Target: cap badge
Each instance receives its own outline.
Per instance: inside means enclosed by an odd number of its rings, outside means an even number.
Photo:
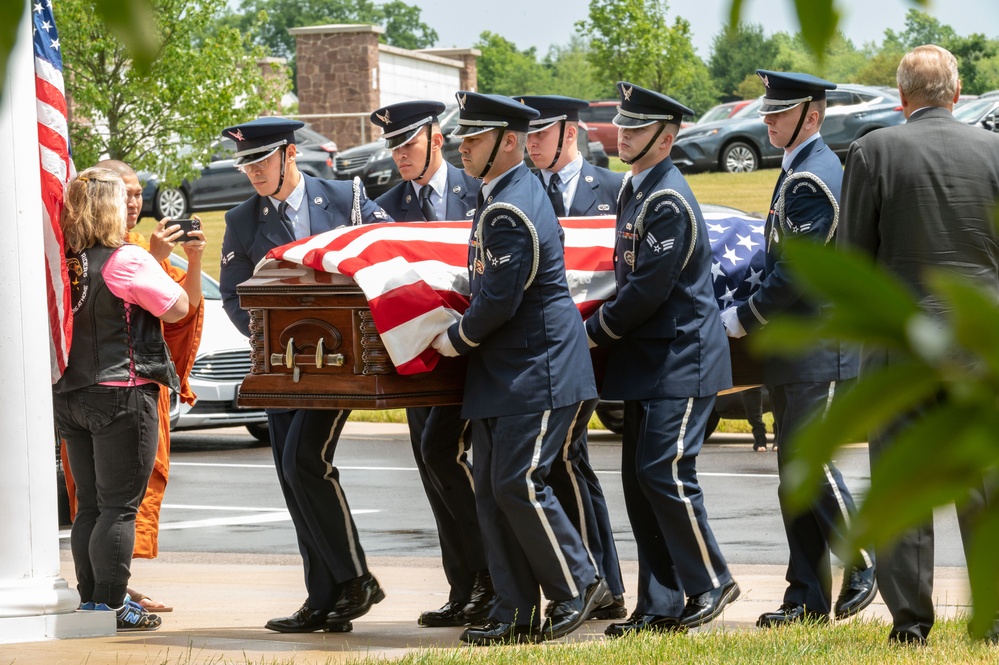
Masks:
[[[633,90],[633,86],[631,87],[623,87],[622,92],[625,101],[630,101]]]
[[[384,114],[375,113],[375,116],[385,124],[390,124],[390,114],[388,109],[385,109]]]
[[[467,100],[467,94],[463,95],[461,95],[458,99],[459,105],[461,110],[464,110]]]
[[[235,131],[229,131],[229,133],[235,140],[239,142],[243,142],[244,138],[240,130],[236,129]]]
[[[769,84],[768,75],[762,74],[760,76],[766,88],[769,89]]]

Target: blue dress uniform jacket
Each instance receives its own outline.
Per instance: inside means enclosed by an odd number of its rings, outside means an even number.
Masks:
[[[447,170],[447,197],[446,210],[449,221],[458,221],[464,219],[470,219],[475,215],[476,199],[479,188],[479,181],[449,163],[445,163]],[[396,221],[423,221],[422,211],[413,184],[409,181],[403,181],[376,198],[376,202]]]
[[[469,251],[471,303],[461,320],[448,329],[449,340],[460,354],[469,356],[462,415],[467,418],[485,418],[530,413],[568,406],[597,396],[580,315],[570,296],[566,280],[562,232],[543,187],[523,163],[501,179],[474,219]]]
[[[789,237],[807,238],[823,245],[833,238],[839,219],[839,200],[843,175],[841,162],[820,137],[802,148],[786,172],[781,175],[776,186],[765,230],[766,245],[764,278],[759,288],[746,302],[739,305],[737,311],[740,322],[748,333],[763,326],[776,315],[816,316],[819,309],[815,303],[804,297],[791,275],[783,255],[783,241]],[[860,356],[855,349],[835,344],[822,344],[807,353],[790,357],[772,357],[765,360],[763,370],[764,381],[770,386],[799,382],[816,382],[848,379],[857,376]]]
[[[295,240],[268,197],[256,195],[225,214],[226,227],[221,253],[220,289],[224,308],[230,319],[244,335],[249,336],[249,313],[240,308],[236,287],[251,277],[256,265],[272,249]],[[351,212],[353,204],[353,184],[346,181],[329,181],[302,174],[305,181],[305,200],[308,204],[312,235],[351,224]],[[359,207],[363,223],[392,221],[377,204],[368,199],[362,187],[359,194]]]
[[[614,214],[626,175],[595,166],[584,160],[580,173],[574,196],[567,214],[568,217],[582,217]]]
[[[683,177],[668,158],[652,168],[640,186],[619,212],[614,260],[618,294],[585,322],[588,336],[599,345],[610,347],[602,392],[602,398],[630,400],[711,396],[732,385],[728,345],[710,280],[711,253],[706,227],[697,202]]]

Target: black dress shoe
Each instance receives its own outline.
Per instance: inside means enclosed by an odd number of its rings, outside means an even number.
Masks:
[[[439,609],[423,612],[420,616],[418,623],[423,626],[430,627],[451,627],[464,626],[474,623],[467,618],[463,610],[467,603],[464,601],[450,601]]]
[[[739,597],[740,590],[735,580],[730,580],[720,587],[707,591],[689,598],[680,617],[680,624],[687,628],[700,626],[712,620],[722,612],[725,606]]]
[[[680,626],[678,617],[641,614],[635,612],[624,623],[611,623],[605,630],[605,636],[618,637],[645,632],[657,632],[661,633],[684,632],[684,628]]]
[[[377,581],[371,574],[369,573],[344,583],[342,592],[334,607],[327,615],[330,622],[337,622],[348,621],[362,616],[368,612],[372,605],[382,601],[385,597],[384,591],[380,587]]]
[[[606,582],[601,578],[597,577],[586,588],[582,594],[568,600],[555,601],[551,607],[551,611],[542,626],[541,635],[544,640],[558,639],[572,632],[581,626],[594,608],[598,599],[602,599],[606,591]]]
[[[496,596],[489,572],[485,570],[476,572],[469,599],[463,609],[467,624],[477,624],[486,620],[496,600]]]
[[[627,611],[623,595],[613,595],[608,591],[601,600],[588,615],[587,620],[604,620],[621,619],[627,617]]]
[[[265,624],[265,628],[278,632],[287,633],[305,633],[320,630],[327,632],[345,633],[352,631],[352,624],[348,621],[342,621],[330,622],[327,618],[328,610],[308,607],[304,603],[301,608],[290,616],[272,619]]]
[[[829,615],[809,610],[804,606],[796,603],[784,602],[776,611],[762,614],[756,622],[756,627],[766,628],[805,622],[825,623],[829,621]]]
[[[844,577],[843,584],[835,605],[835,616],[837,620],[845,619],[858,613],[872,603],[877,593],[877,586],[874,565],[864,569],[852,568]]]
[[[533,643],[539,641],[539,630],[532,626],[517,625],[511,622],[501,622],[490,618],[483,626],[465,628],[460,637],[461,641],[471,645],[480,646],[495,644]]]

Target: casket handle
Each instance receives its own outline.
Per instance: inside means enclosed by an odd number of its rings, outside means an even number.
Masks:
[[[343,354],[326,354],[324,346],[324,338],[320,337],[316,346],[315,363],[316,369],[321,368],[326,365],[343,366],[345,358]]]

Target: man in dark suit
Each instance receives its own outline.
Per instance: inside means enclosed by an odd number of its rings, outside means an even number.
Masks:
[[[633,170],[619,203],[614,260],[617,294],[585,322],[591,346],[608,346],[608,363],[602,393],[605,398],[625,400],[622,470],[625,499],[639,555],[638,603],[628,621],[609,625],[605,633],[614,637],[647,631],[670,632],[701,625],[718,616],[740,594],[708,524],[695,467],[717,392],[732,386],[729,352],[711,283],[711,255],[706,226],[694,195],[668,156],[683,116],[694,112],[667,96],[626,82],[617,83],[622,100],[613,123],[618,127],[619,155]]]
[[[294,525],[304,563],[308,596],[302,607],[290,616],[268,620],[266,628],[280,632],[350,631],[350,620],[362,616],[385,595],[368,569],[332,457],[349,410],[269,409],[268,422],[278,478]],[[367,199],[359,182],[321,180],[301,173],[294,160],[297,153],[294,131],[304,123],[269,116],[223,130],[222,135],[237,142],[233,163],[247,175],[257,194],[225,214],[226,228],[222,246],[220,286],[225,310],[236,327],[249,337],[249,314],[240,308],[235,287],[251,277],[255,266],[272,248],[344,225],[391,220],[375,203]]]
[[[614,214],[626,174],[617,173],[589,164],[578,151],[579,110],[589,105],[587,101],[556,95],[544,96],[517,96],[516,100],[538,111],[539,117],[531,121],[527,139],[527,150],[558,217],[578,217]],[[602,488],[589,460],[587,436],[589,421],[599,401],[594,399],[584,401],[572,427],[572,435],[565,443],[559,464],[554,466],[549,477],[549,484],[579,530],[601,577],[607,582],[609,594],[599,602],[589,618],[600,620],[624,618],[627,614],[624,599],[624,587],[608,509]]]
[[[801,238],[824,244],[832,240],[838,223],[842,168],[838,157],[825,145],[819,133],[826,109],[826,90],[836,89],[834,84],[810,75],[757,70],[767,92],[759,112],[763,115],[771,143],[785,152],[765,231],[765,260],[763,280],[747,301],[733,305],[721,313],[729,337],[741,337],[760,328],[779,315],[817,316],[818,304],[803,296],[782,252],[787,238]],[[799,514],[786,506],[783,487],[778,492],[789,549],[789,560],[786,576],[788,584],[781,607],[758,617],[757,626],[768,627],[804,621],[827,622],[832,609],[829,552],[843,541],[842,529],[855,511],[854,501],[839,470],[829,462],[818,497],[808,511]],[[783,486],[785,462],[793,451],[790,445],[803,422],[816,413],[823,413],[842,382],[856,378],[859,359],[856,353],[837,343],[819,343],[807,353],[792,357],[775,355],[764,360],[763,377],[770,393],[774,413],[778,467]],[[848,569],[835,608],[836,619],[848,618],[870,604],[877,592],[873,556],[861,550],[861,561]],[[849,553],[840,551],[839,556],[849,564]]]
[[[460,405],[407,408],[407,418],[415,460],[437,524],[443,567],[450,586],[448,602],[440,609],[422,612],[418,622],[424,626],[461,626],[478,623],[486,618],[495,596],[488,570],[475,506],[472,470],[467,458],[470,439]],[[438,120],[446,105],[432,101],[409,101],[383,107],[371,114],[371,121],[383,129],[383,137],[404,180],[375,200],[396,221],[460,220],[474,216],[479,184],[475,179],[445,161],[441,151],[444,140]]]
[[[939,46],[925,45],[906,53],[897,69],[897,80],[906,124],[875,131],[853,143],[848,154],[844,178],[842,220],[837,243],[859,249],[908,285],[929,316],[944,317],[940,303],[928,292],[925,280],[930,268],[964,275],[994,294],[999,292],[999,243],[991,212],[999,196],[999,136],[955,120],[951,112],[961,92],[955,56]],[[927,515],[925,525],[903,535],[889,551],[880,552],[877,576],[881,594],[894,619],[889,642],[924,644],[934,622],[933,586],[933,515]],[[868,443],[873,464],[918,414],[905,414],[887,431],[872,432]],[[990,504],[989,492],[983,487],[973,491],[967,509],[959,513],[963,541],[968,544],[970,522]],[[890,350],[864,346],[860,375],[893,362]],[[999,633],[999,621],[990,634],[994,641]],[[947,455],[946,442],[942,442],[941,455]]]
[[[462,137],[461,155],[466,172],[483,180],[469,244],[470,305],[463,315],[433,341],[433,347],[445,356],[466,355],[468,360],[462,415],[471,420],[477,508],[497,600],[484,627],[467,627],[460,639],[478,645],[515,641],[535,641],[558,638],[580,627],[606,590],[576,530],[546,482],[582,401],[597,396],[580,316],[569,292],[565,274],[562,232],[542,186],[522,162],[529,122],[538,112],[507,97],[459,91],[460,121],[454,135]],[[556,603],[541,626],[540,589]]]

